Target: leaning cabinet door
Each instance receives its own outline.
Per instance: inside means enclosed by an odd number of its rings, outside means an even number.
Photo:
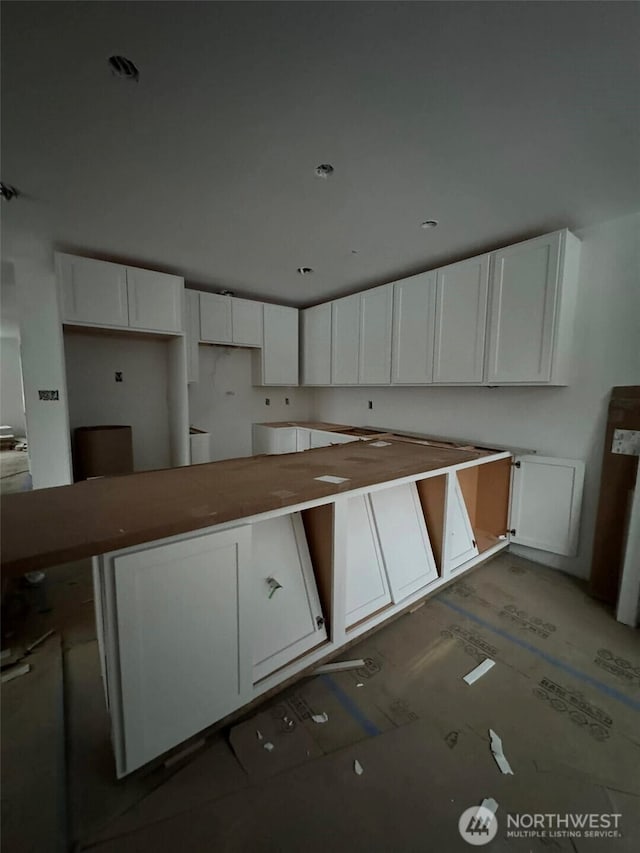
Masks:
[[[135,268],[127,268],[127,277],[129,316],[129,325],[134,328],[172,332],[176,333],[183,330],[182,308],[183,304],[183,279],[172,275]]]
[[[248,701],[251,688],[250,650],[246,640],[251,629],[250,616],[240,606],[245,597],[244,587],[251,562],[251,529],[247,526],[127,553],[102,558],[106,573],[108,646],[107,659],[118,776],[125,775],[227,715]],[[117,708],[111,688],[121,691]]]
[[[359,496],[347,499],[347,548],[346,607],[346,625],[349,627],[391,603],[391,597],[378,540],[369,497]]]
[[[454,471],[449,477],[448,500],[446,523],[446,535],[445,550],[446,572],[450,573],[479,554],[467,508],[457,475]]]
[[[577,553],[579,525],[585,465],[580,461],[533,456],[516,457],[513,473],[511,513],[511,542],[562,555],[573,556]]]
[[[104,326],[127,327],[129,321],[128,312],[126,268],[116,264],[63,254],[56,254],[56,263],[62,318],[63,322]]]
[[[488,383],[513,382],[549,382],[551,377],[556,309],[558,299],[560,246],[564,232],[557,232],[516,245],[494,253],[491,282],[490,310],[488,340],[487,379]]]
[[[327,636],[300,512],[258,523],[253,525],[253,558],[251,566],[250,595],[250,626],[253,656],[253,681],[257,681],[324,641]]]
[[[438,576],[422,510],[415,484],[412,483],[372,492],[370,497],[384,562],[394,603],[398,603],[408,596],[436,580]]]

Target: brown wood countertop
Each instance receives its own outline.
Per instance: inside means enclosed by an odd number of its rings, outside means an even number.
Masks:
[[[1,563],[3,576],[14,575],[143,543],[282,508],[409,476],[444,468],[492,455],[487,451],[429,447],[394,440],[381,448],[364,441],[281,455],[244,457],[212,463],[83,481],[76,484],[7,495],[1,501],[2,546]],[[326,474],[347,478],[343,484],[332,484],[314,479]]]

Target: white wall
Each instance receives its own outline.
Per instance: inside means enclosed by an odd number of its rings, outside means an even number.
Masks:
[[[171,466],[169,430],[168,385],[168,345],[166,341],[150,336],[141,338],[126,334],[110,336],[89,333],[65,332],[64,341],[71,431],[77,427],[107,424],[132,425],[134,468],[137,471]],[[123,372],[123,382],[115,383],[115,371]]]
[[[270,388],[252,387],[252,351],[245,348],[199,345],[200,383],[189,385],[189,400],[190,424],[211,433],[212,461],[250,455],[252,451],[252,426],[253,422],[293,420],[305,420],[309,418],[312,402],[312,390],[300,388]],[[285,405],[285,398],[289,398],[291,404]],[[265,404],[266,398],[270,398],[270,406]]]
[[[19,338],[0,336],[0,419],[3,424],[11,426],[13,434],[17,436],[24,436],[26,432],[26,426],[23,401],[20,356],[20,343]]]
[[[313,416],[321,420],[369,425],[469,439],[490,444],[534,449],[542,454],[584,460],[587,465],[579,551],[577,558],[564,558],[528,549],[517,549],[530,558],[588,578],[599,487],[600,470],[608,401],[612,386],[640,384],[640,213],[576,232],[582,241],[578,303],[575,332],[575,375],[569,388],[421,388],[317,389],[314,399]],[[374,410],[368,410],[367,400],[373,400]]]

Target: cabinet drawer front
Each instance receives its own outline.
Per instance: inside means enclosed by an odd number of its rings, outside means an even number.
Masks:
[[[183,330],[182,303],[183,280],[175,276],[136,268],[127,268],[127,278],[129,313],[129,325],[134,328],[172,332],[176,333]]]
[[[128,313],[126,268],[115,264],[67,255],[58,255],[56,259],[59,285],[61,292],[61,308],[63,322],[87,323],[92,325],[126,327],[129,321]]]
[[[220,343],[232,343],[231,297],[218,294],[200,293],[200,339],[205,342]]]
[[[558,233],[497,252],[493,256],[487,371],[487,382],[549,382],[551,375],[556,307],[558,292],[558,275],[561,233]]]

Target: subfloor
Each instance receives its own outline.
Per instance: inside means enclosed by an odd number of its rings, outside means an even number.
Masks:
[[[620,624],[574,579],[506,554],[475,570],[415,610],[348,650],[343,658],[363,658],[365,665],[353,671],[305,678],[269,700],[237,725],[204,738],[198,749],[173,765],[150,767],[120,782],[115,781],[94,630],[91,581],[87,562],[49,571],[44,587],[23,591],[29,613],[22,635],[34,638],[53,626],[58,632],[33,651],[29,673],[3,686],[3,849],[8,851],[91,850],[97,853],[261,851],[292,853],[431,851],[446,853],[471,849],[457,829],[461,812],[490,796],[497,801],[498,833],[485,850],[636,852],[640,847],[640,633]],[[567,825],[567,814],[617,814],[619,837],[578,837]],[[560,815],[561,823],[545,836],[513,837],[508,822],[519,814],[529,834],[535,814]],[[513,775],[503,775],[490,751],[488,728],[500,735]],[[471,687],[461,678],[487,656],[497,664]],[[315,723],[311,716],[325,713],[329,720]],[[12,643],[22,642],[17,628]]]

